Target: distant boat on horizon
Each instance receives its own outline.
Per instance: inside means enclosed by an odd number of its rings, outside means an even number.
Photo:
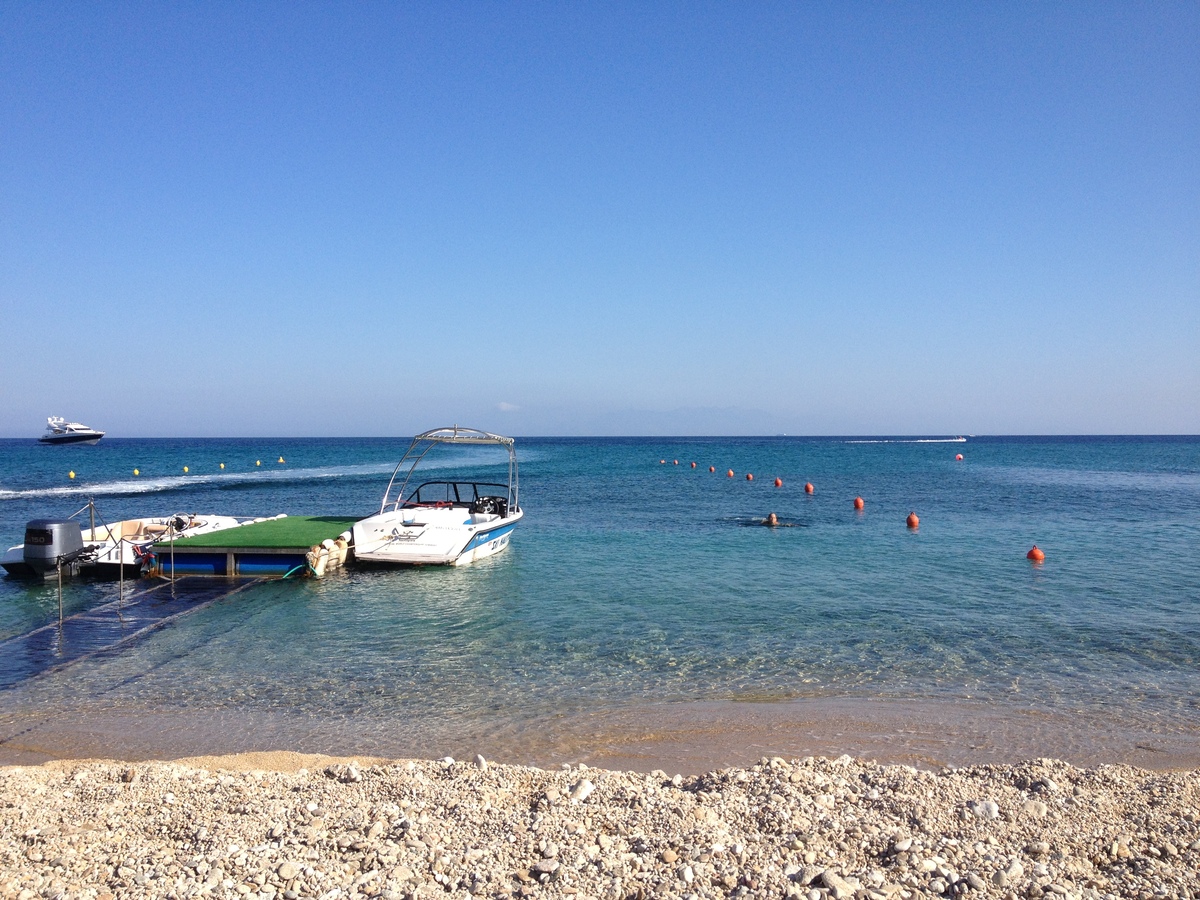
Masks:
[[[77,443],[94,445],[103,437],[105,433],[76,422],[66,422],[64,418],[50,415],[46,431],[38,440],[42,443],[51,444],[72,444]]]

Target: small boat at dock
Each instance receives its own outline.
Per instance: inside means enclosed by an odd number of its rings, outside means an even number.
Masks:
[[[383,496],[379,512],[356,523],[353,528],[354,557],[359,562],[396,565],[464,565],[505,550],[524,511],[519,507],[519,478],[513,438],[455,425],[418,434],[396,467]],[[473,481],[425,481],[410,489],[416,467],[436,448],[448,445],[493,445],[508,453],[508,484]]]
[[[65,575],[90,575],[101,578],[136,577],[150,567],[153,557],[152,545],[165,541],[172,542],[188,537],[230,529],[255,520],[243,517],[189,514],[122,520],[111,524],[97,523],[95,506],[91,502],[67,519],[37,519],[27,523],[23,543],[9,548],[0,559],[0,565],[11,577],[37,579],[55,576],[61,567]],[[84,526],[77,518],[85,512],[89,513],[88,525]]]

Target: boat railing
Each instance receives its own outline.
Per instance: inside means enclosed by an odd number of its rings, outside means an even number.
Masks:
[[[417,467],[434,448],[447,444],[490,444],[499,446],[508,452],[508,486],[503,486],[509,509],[519,509],[519,472],[512,438],[455,425],[450,427],[435,429],[416,436],[394,470],[380,505],[381,513],[389,507],[399,508],[403,505],[408,486]],[[393,490],[398,484],[398,488],[393,496]]]

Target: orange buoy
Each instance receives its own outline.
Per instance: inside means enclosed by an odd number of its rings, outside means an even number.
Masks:
[[[814,485],[810,482],[806,482],[804,487],[805,493],[810,494],[814,494]]]
[[[746,478],[747,481],[753,481],[754,477],[752,473],[747,473]]]
[[[1027,553],[1026,558],[1035,562],[1042,562],[1045,558],[1044,552],[1035,545]]]
[[[774,481],[774,486],[777,488],[782,487],[783,483],[782,479],[780,477],[776,477]]]
[[[917,529],[919,526],[919,518],[915,512],[910,512],[906,520],[907,527],[911,529]]]
[[[865,503],[861,496],[856,496],[853,502],[854,509],[860,511],[864,509]]]
[[[694,470],[697,466],[697,463],[693,461],[690,465]]]
[[[962,461],[964,456],[960,453],[956,455],[955,460],[958,461]]]
[[[734,471],[730,468],[727,472],[727,477],[728,477],[732,478],[734,475]]]
[[[673,464],[677,466],[679,463],[679,462],[676,458],[673,462]]]
[[[714,473],[715,471],[715,466],[711,466],[710,464],[709,471],[710,473]]]

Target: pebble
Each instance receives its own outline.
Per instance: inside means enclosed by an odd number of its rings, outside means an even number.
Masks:
[[[978,818],[992,820],[999,818],[1000,813],[998,804],[990,800],[974,801],[968,803],[968,807],[973,814]]]
[[[595,786],[589,779],[582,779],[572,787],[569,796],[571,801],[578,803],[584,802],[593,793]]]
[[[846,900],[853,897],[855,892],[854,888],[840,875],[832,870],[825,870],[821,877],[822,884],[827,888],[835,900]]]

